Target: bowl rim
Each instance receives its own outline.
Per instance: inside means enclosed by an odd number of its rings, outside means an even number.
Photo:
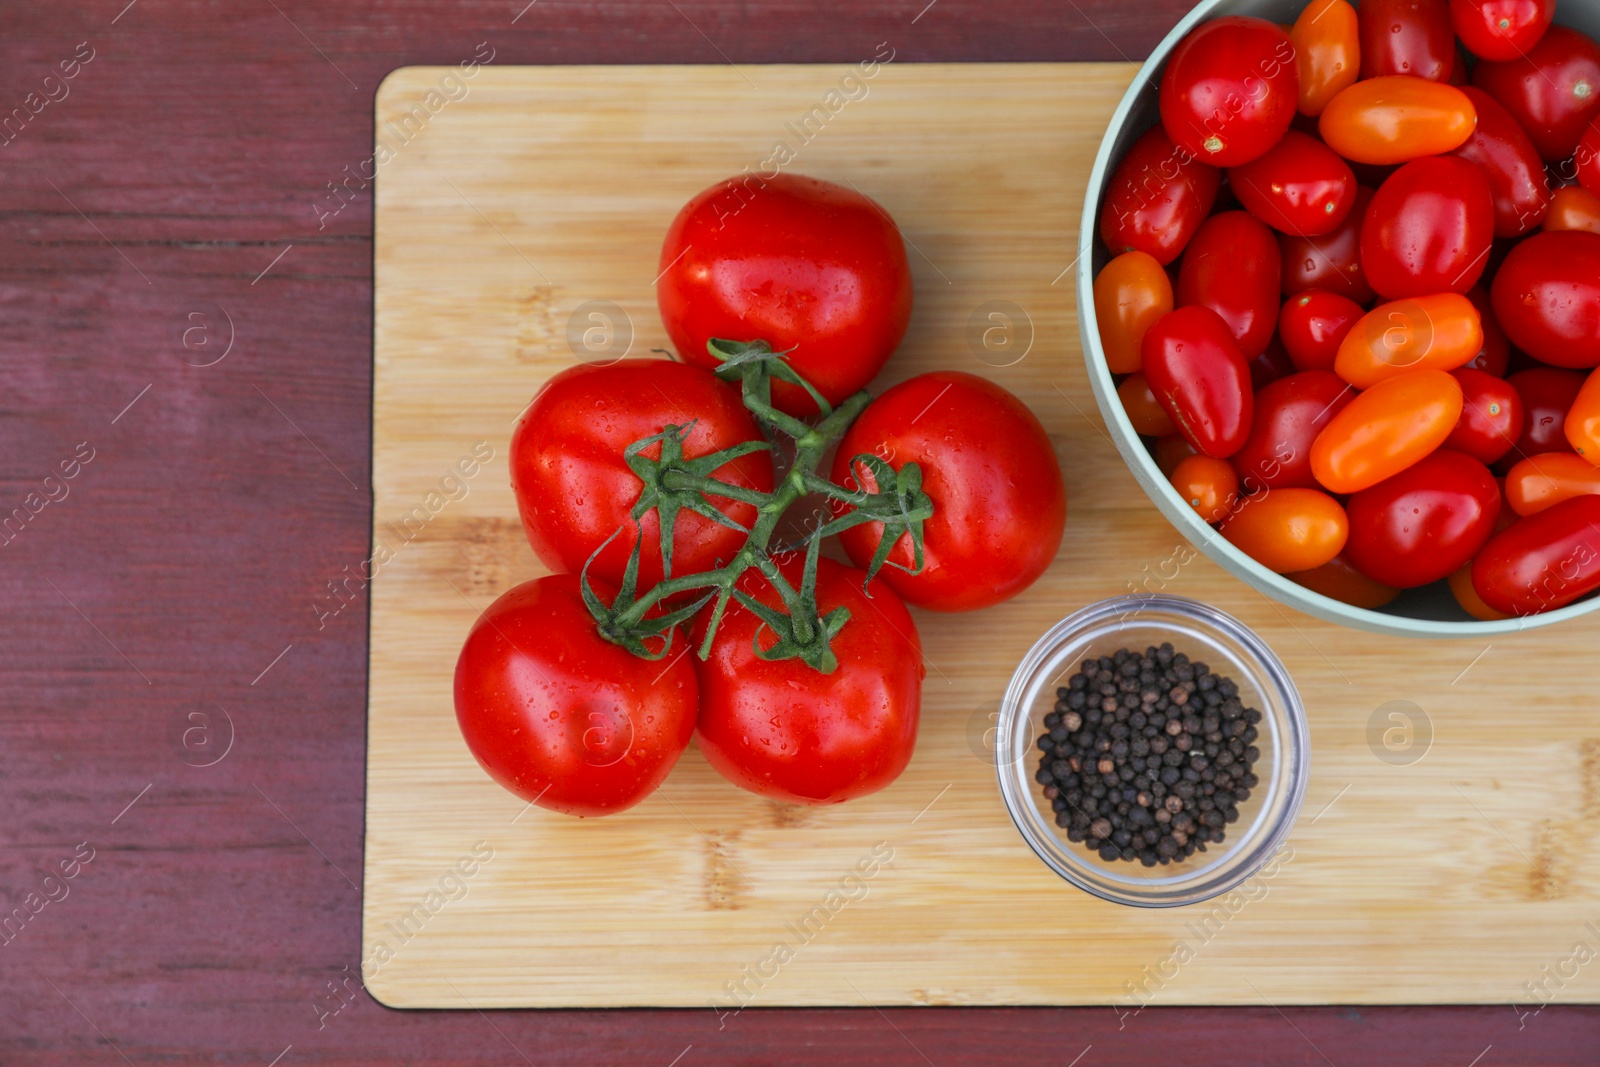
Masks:
[[[1036,640],[1013,673],[1003,697],[994,746],[996,771],[1005,809],[1019,835],[1044,865],[1073,886],[1109,903],[1142,908],[1168,908],[1200,903],[1230,892],[1267,867],[1292,832],[1308,792],[1311,773],[1311,744],[1308,713],[1286,666],[1259,634],[1232,615],[1197,599],[1163,594],[1126,594],[1093,602],[1059,620]],[[1222,850],[1206,869],[1215,869],[1227,855],[1249,846],[1250,857],[1235,870],[1202,885],[1205,891],[1149,898],[1119,893],[1082,877],[1072,865],[1060,862],[1040,839],[1041,831],[1021,813],[1024,807],[1042,817],[1030,787],[1031,775],[1015,771],[1034,752],[1030,729],[1024,753],[1014,759],[1012,735],[1019,729],[1018,720],[1031,720],[1030,705],[1024,702],[1038,671],[1071,634],[1090,626],[1101,627],[1121,614],[1123,622],[1151,610],[1165,612],[1214,629],[1234,641],[1255,661],[1266,683],[1275,689],[1286,720],[1281,736],[1277,737],[1277,761],[1288,768],[1282,812],[1254,843],[1240,837],[1230,849]],[[1183,885],[1182,879],[1170,878],[1149,883],[1154,887]]]
[[[1104,357],[1093,300],[1094,264],[1100,206],[1113,167],[1112,150],[1146,86],[1158,83],[1165,61],[1176,46],[1196,25],[1237,5],[1238,0],[1200,0],[1155,47],[1118,103],[1099,145],[1086,188],[1078,234],[1077,265],[1077,303],[1081,352],[1098,408],[1117,449],[1147,496],[1186,540],[1230,574],[1266,597],[1320,619],[1375,633],[1411,637],[1453,638],[1486,637],[1519,633],[1585,615],[1600,608],[1600,593],[1553,611],[1501,620],[1432,620],[1359,608],[1316,592],[1267,569],[1220,536],[1217,530],[1201,520],[1171,485],[1141,441],[1117,397],[1115,383]]]

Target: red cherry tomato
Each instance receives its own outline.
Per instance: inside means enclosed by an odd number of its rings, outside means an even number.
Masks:
[[[1100,217],[1100,236],[1113,255],[1133,250],[1148,253],[1164,266],[1176,259],[1214,206],[1221,180],[1220,169],[1196,161],[1191,152],[1176,145],[1159,126],[1143,134],[1128,151],[1112,176]]]
[[[1133,373],[1140,369],[1140,346],[1144,334],[1155,320],[1173,309],[1174,299],[1171,281],[1159,262],[1146,252],[1130,251],[1116,257],[1102,268],[1093,285],[1096,320],[1108,368],[1115,374]]]
[[[1334,96],[1319,119],[1319,130],[1326,145],[1353,163],[1389,165],[1452,151],[1464,144],[1475,126],[1476,116],[1470,100],[1457,87],[1408,76],[1383,76],[1357,82]]]
[[[1357,10],[1359,19],[1361,78],[1408,75],[1436,82],[1448,82],[1455,62],[1456,53],[1447,0],[1361,0]]]
[[[1524,427],[1510,456],[1517,459],[1548,452],[1563,452],[1572,450],[1563,430],[1567,413],[1574,404],[1584,384],[1584,376],[1576,371],[1544,367],[1533,367],[1511,374],[1506,380],[1517,392],[1524,405]]]
[[[1228,170],[1228,184],[1245,208],[1254,216],[1279,231],[1309,237],[1323,235],[1339,228],[1355,203],[1356,179],[1348,164],[1316,138],[1292,129],[1274,146],[1253,161]]]
[[[912,308],[912,280],[901,235],[883,207],[855,190],[799,175],[781,174],[751,189],[728,180],[702,192],[686,205],[670,225],[662,250],[656,291],[662,320],[682,360],[714,370],[720,361],[706,349],[709,339],[766,340],[833,405],[856,393],[876,375],[904,336]],[[774,405],[794,415],[815,414],[816,405],[798,385],[774,382]]]
[[[1523,432],[1524,414],[1521,398],[1509,382],[1479,370],[1462,367],[1452,373],[1463,390],[1462,416],[1443,447],[1468,455],[1484,464],[1492,464],[1509,452]]]
[[[1472,83],[1506,107],[1528,134],[1544,160],[1555,163],[1572,156],[1589,122],[1600,112],[1600,47],[1583,34],[1564,26],[1552,25],[1531,49],[1506,62],[1479,62],[1474,69]]]
[[[1273,335],[1278,317],[1281,261],[1274,236],[1267,226],[1245,211],[1224,212],[1205,220],[1185,251],[1179,273],[1176,295],[1177,306],[1205,306],[1216,312],[1231,329],[1243,355],[1249,360],[1264,352]]]
[[[1438,581],[1466,564],[1492,535],[1502,502],[1498,484],[1485,465],[1469,456],[1442,448],[1385,481],[1354,494],[1346,505],[1351,530],[1344,554],[1354,567],[1376,581],[1399,589],[1412,588]]]
[[[1562,431],[1567,441],[1576,453],[1592,464],[1600,465],[1600,371],[1590,372],[1567,410]]]
[[[702,690],[697,742],[710,765],[735,785],[778,801],[817,805],[837,803],[879,791],[899,777],[911,758],[919,723],[921,682],[925,673],[919,636],[911,615],[893,591],[875,583],[870,593],[863,588],[864,572],[822,558],[817,571],[817,602],[822,615],[842,606],[850,617],[829,647],[838,659],[838,669],[825,675],[797,659],[770,661],[757,656],[756,647],[770,648],[774,639],[759,618],[737,601],[731,603],[715,635],[709,659],[697,665]],[[771,608],[781,604],[770,584],[752,569],[740,580],[743,591]],[[801,584],[799,559],[780,568],[792,586]]]
[[[590,576],[620,585],[636,535],[630,513],[644,486],[623,458],[627,446],[671,426],[693,426],[682,446],[685,459],[703,457],[761,437],[760,430],[742,404],[739,388],[704,369],[664,360],[628,359],[606,366],[581,364],[559,373],[544,385],[517,424],[511,439],[511,482],[526,535],[539,560],[556,572],[578,572],[607,539],[622,531],[590,565]],[[707,572],[729,558],[744,544],[745,534],[683,508],[674,526],[673,575]],[[766,451],[735,459],[712,473],[720,480],[766,493],[773,489],[772,463]],[[643,535],[638,580],[643,589],[662,579],[659,515],[652,509],[638,523]],[[715,506],[745,528],[756,520],[754,506],[720,498]],[[645,456],[659,459],[662,447],[658,443],[643,451]]]
[[[1253,412],[1253,399],[1248,365],[1226,323],[1210,308],[1196,306],[1179,308],[1156,322],[1144,337],[1142,360],[1149,386],[1178,429],[1200,451],[1216,458],[1226,458],[1238,450],[1249,434]]]
[[[1249,366],[1252,389],[1257,392],[1271,383],[1296,372],[1296,367],[1279,339],[1274,336],[1262,354],[1249,361]]]
[[[1281,138],[1295,115],[1298,97],[1298,78],[1294,46],[1283,30],[1275,24],[1254,17],[1226,16],[1201,23],[1178,45],[1167,62],[1160,85],[1159,102],[1162,124],[1174,141],[1187,149],[1195,158],[1220,167],[1239,166],[1263,154]]]
[[[1179,494],[1207,524],[1219,522],[1229,514],[1237,502],[1239,483],[1234,467],[1228,461],[1202,455],[1194,455],[1180,462],[1170,477],[1170,481]]]
[[[1494,217],[1494,236],[1503,238],[1519,236],[1538,226],[1544,219],[1550,205],[1551,193],[1542,161],[1530,138],[1510,112],[1483,91],[1468,86],[1462,90],[1473,103],[1478,119],[1473,135],[1454,154],[1478,166],[1485,176],[1492,196]]]
[[[1576,176],[1583,187],[1593,193],[1600,194],[1600,117],[1591,120],[1575,150],[1574,161]]]
[[[1279,336],[1298,370],[1332,370],[1341,342],[1364,313],[1360,305],[1341,295],[1324,290],[1310,289],[1290,297],[1283,305],[1279,319]]]
[[[1521,520],[1489,540],[1473,562],[1472,579],[1475,590],[1492,609],[1519,617],[1564,607],[1600,587],[1600,496],[1585,495],[1571,498]]]
[[[1493,201],[1486,178],[1478,167],[1463,159],[1448,156],[1415,160],[1402,166],[1380,186],[1364,218],[1361,241],[1361,260],[1368,281],[1379,295],[1391,300],[1450,291],[1466,292],[1484,272],[1494,234]]]
[[[1524,516],[1542,511],[1564,500],[1583,495],[1600,495],[1600,469],[1581,456],[1564,452],[1552,452],[1529,457],[1514,464],[1508,472],[1505,481],[1505,500],[1516,514]]]
[[[1567,231],[1579,231],[1591,233],[1600,233],[1600,197],[1580,186],[1565,186],[1554,191],[1549,212],[1542,223],[1546,232]]]
[[[470,752],[497,783],[529,802],[569,815],[594,816],[620,811],[639,802],[662,782],[692,738],[699,704],[699,688],[692,659],[670,650],[666,662],[648,661],[601,637],[583,601],[578,575],[553,575],[520,584],[496,599],[473,624],[459,657],[454,678],[454,700],[458,723]],[[602,581],[590,580],[596,594],[609,603],[617,592]],[[685,638],[675,631],[674,645],[682,648]]]
[[[1291,573],[1285,576],[1297,583],[1323,595],[1353,606],[1374,610],[1393,602],[1400,594],[1401,590],[1381,584],[1352,567],[1345,554],[1341,554],[1322,566],[1313,570]]]
[[[1356,493],[1395,475],[1427,456],[1445,441],[1458,423],[1463,402],[1460,384],[1446,372],[1422,368],[1382,380],[1360,394],[1334,416],[1319,433],[1311,448],[1311,466],[1319,484],[1334,493]]]
[[[1182,435],[1175,432],[1156,439],[1151,450],[1159,468],[1166,477],[1170,478],[1181,462],[1188,457],[1201,454]]]
[[[1308,289],[1324,289],[1361,304],[1371,301],[1374,293],[1365,276],[1360,259],[1360,235],[1364,216],[1374,194],[1373,190],[1358,185],[1354,206],[1342,225],[1327,235],[1311,238],[1279,233],[1278,240],[1282,256],[1282,288],[1284,296],[1291,296]]]
[[[1494,277],[1491,293],[1495,315],[1513,344],[1537,359],[1558,367],[1587,368],[1600,364],[1600,235],[1576,230],[1536,233],[1513,248]]]
[[[1453,370],[1469,362],[1481,351],[1483,340],[1479,314],[1468,298],[1458,293],[1441,293],[1435,295],[1403,299],[1381,304],[1366,314],[1346,335],[1335,358],[1334,372],[1358,388],[1365,389],[1379,381],[1415,369]]]
[[[1453,31],[1473,55],[1487,61],[1508,61],[1525,54],[1537,44],[1551,24],[1556,7],[1555,0],[1449,0]]]
[[[938,611],[964,611],[993,605],[1020,593],[1042,575],[1056,555],[1066,519],[1066,495],[1054,449],[1039,420],[1021,400],[994,383],[968,373],[945,371],[919,375],[895,386],[873,401],[846,433],[836,452],[831,474],[837,483],[875,493],[879,488],[868,468],[851,466],[854,456],[871,453],[897,469],[915,461],[922,470],[922,487],[934,504],[934,515],[924,522],[924,567],[915,575],[896,568],[914,566],[910,534],[904,535],[877,576],[908,602]],[[883,538],[883,525],[871,522],[842,532],[839,540],[859,566],[868,565]]]
[[[1331,98],[1358,79],[1360,72],[1360,43],[1357,11],[1345,0],[1313,0],[1301,13],[1289,32],[1295,50],[1299,85],[1298,109],[1302,116],[1319,116]]]
[[[1354,390],[1330,371],[1310,370],[1288,376],[1261,389],[1254,399],[1254,416],[1250,434],[1231,460],[1243,486],[1247,492],[1288,487],[1317,488],[1310,464],[1311,447],[1318,434],[1356,395]]]
[[[1163,406],[1157,399],[1144,374],[1128,375],[1118,386],[1118,396],[1135,431],[1142,436],[1161,438],[1176,433],[1177,429]]]
[[[1278,573],[1292,573],[1315,569],[1329,563],[1344,548],[1348,534],[1348,522],[1343,509],[1334,498],[1315,488],[1281,488],[1242,500],[1219,529],[1223,537],[1266,568]]]
[[[1464,366],[1482,371],[1497,377],[1504,377],[1508,369],[1510,356],[1510,344],[1494,315],[1489,293],[1481,283],[1465,294],[1479,313],[1484,338],[1482,350]]]

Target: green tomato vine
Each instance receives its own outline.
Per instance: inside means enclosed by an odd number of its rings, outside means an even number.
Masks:
[[[850,619],[847,607],[820,614],[815,593],[821,541],[861,523],[883,523],[884,533],[866,572],[869,583],[885,565],[916,574],[924,566],[923,524],[933,513],[933,503],[922,489],[922,471],[912,462],[897,471],[877,455],[861,454],[852,458],[852,468],[863,467],[872,475],[876,492],[843,488],[817,472],[820,461],[872,400],[868,391],[857,392],[834,408],[765,341],[742,342],[714,339],[706,347],[721,362],[716,372],[723,380],[740,382],[743,402],[762,429],[766,440],[748,442],[694,459],[685,458],[682,447],[694,425],[666,425],[661,432],[628,445],[624,460],[644,485],[630,515],[636,535],[623,580],[614,601],[607,605],[588,582],[588,566],[626,527],[619,528],[588,560],[581,575],[583,597],[603,637],[646,659],[662,659],[671,649],[673,630],[714,602],[698,655],[705,660],[731,598],[751,610],[777,639],[764,649],[757,631],[754,653],[765,660],[797,659],[825,674],[839,666],[830,644]],[[685,509],[746,534],[746,541],[730,561],[718,569],[674,577],[671,571],[675,521]],[[811,492],[826,496],[837,516],[809,531],[803,542],[805,558],[798,590],[783,575],[769,545],[789,507]],[[719,480],[712,474],[730,461],[761,450],[775,454],[780,437],[792,443],[792,456],[769,494]],[[663,580],[643,591],[636,589],[642,540],[640,520],[653,509],[658,514]],[[820,409],[811,423],[777,410],[770,401],[775,379],[803,387]],[[773,609],[736,587],[751,568],[758,569],[778,595],[784,610]],[[711,503],[714,496],[754,506],[756,519],[747,529]],[[914,557],[911,568],[887,560],[890,550],[909,533]],[[675,598],[700,593],[688,604],[662,611]],[[643,454],[658,444],[659,452],[654,459]]]

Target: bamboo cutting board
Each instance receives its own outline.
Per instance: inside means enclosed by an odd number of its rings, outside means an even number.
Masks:
[[[369,991],[398,1007],[678,1005],[730,1011],[743,1006],[901,1004],[1240,1004],[1485,1001],[1537,1008],[1542,1001],[1600,1001],[1600,970],[1576,946],[1600,953],[1600,720],[1591,701],[1600,615],[1486,645],[1394,639],[1337,628],[1277,606],[1189,550],[1141,493],[1104,433],[1081,366],[1070,266],[1086,177],[1105,123],[1134,71],[1128,65],[912,65],[872,66],[547,68],[401,69],[379,91],[375,269],[374,522],[363,969]],[[582,822],[526,806],[480,772],[456,731],[450,691],[454,657],[475,615],[509,586],[544,573],[522,538],[505,456],[512,422],[545,379],[572,362],[666,347],[652,291],[661,236],[678,207],[701,188],[770,159],[781,142],[795,155],[786,169],[857,186],[891,212],[907,237],[918,292],[913,327],[877,388],[936,367],[982,372],[1022,397],[1043,419],[1062,458],[1070,499],[1068,531],[1050,573],[1019,599],[973,616],[917,615],[927,662],[922,734],[908,772],[879,795],[824,810],[775,804],[727,785],[691,747],[659,793],[624,815]],[[1292,670],[1310,712],[1314,774],[1303,815],[1278,863],[1231,906],[1142,911],[1096,901],[1056,878],[1029,852],[1004,813],[991,760],[993,714],[1013,667],[1047,626],[1086,603],[1136,588],[1208,600],[1259,630]]]

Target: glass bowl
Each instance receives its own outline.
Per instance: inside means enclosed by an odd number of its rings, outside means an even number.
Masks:
[[[1008,812],[1027,844],[1054,872],[1085,891],[1112,902],[1141,907],[1171,907],[1203,901],[1237,887],[1267,864],[1287,836],[1299,812],[1309,779],[1309,730],[1301,699],[1283,664],[1254,632],[1225,613],[1185,597],[1122,596],[1095,603],[1063,619],[1038,640],[1015,671],[1002,702],[996,748],[999,783]],[[1045,732],[1041,721],[1054,707],[1057,692],[1088,658],[1107,656],[1124,647],[1140,652],[1166,643],[1238,684],[1240,702],[1263,713],[1256,745],[1261,755],[1252,768],[1260,782],[1239,808],[1240,818],[1225,828],[1225,840],[1178,862],[1148,867],[1136,861],[1105,860],[1082,844],[1071,843],[1034,776],[1041,756],[1035,742]]]

